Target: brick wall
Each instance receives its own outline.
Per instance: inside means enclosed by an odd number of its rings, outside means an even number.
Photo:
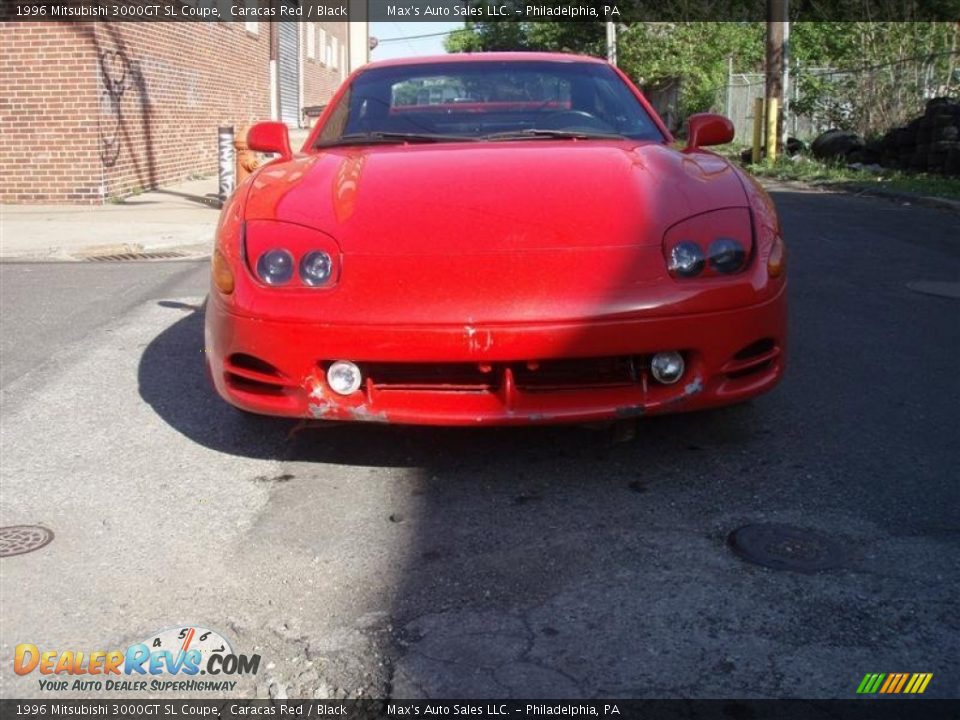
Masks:
[[[348,73],[347,40],[347,23],[321,22],[314,23],[302,23],[301,32],[301,59],[303,70],[303,93],[305,106],[326,104]]]
[[[88,22],[71,25],[55,23],[0,23],[0,128],[0,200],[7,202],[99,202],[101,198],[101,161],[98,149],[98,115],[97,88],[99,82],[94,53],[88,37],[92,29]]]
[[[23,203],[98,203],[111,198],[217,171],[217,126],[238,125],[269,117],[269,26],[265,23],[93,23],[4,23],[0,29],[0,75],[0,119],[4,128],[0,138],[0,201]],[[301,42],[304,105],[324,104],[345,73],[345,50],[339,51],[335,69],[318,58],[308,58],[306,43]],[[346,24],[325,23],[327,44],[346,45]]]

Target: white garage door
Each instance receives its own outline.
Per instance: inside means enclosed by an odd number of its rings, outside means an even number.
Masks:
[[[280,101],[279,105],[281,120],[293,128],[300,125],[299,72],[300,53],[299,44],[299,24],[295,22],[280,22],[278,30],[279,47],[278,52],[278,66]]]

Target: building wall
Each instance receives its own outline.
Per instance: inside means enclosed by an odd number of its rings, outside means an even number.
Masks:
[[[39,203],[46,202],[98,202],[101,197],[101,161],[98,150],[98,113],[97,92],[99,77],[93,49],[88,36],[90,24],[67,25],[42,22],[38,23],[0,23],[0,145],[0,201]]]
[[[349,56],[347,51],[348,39],[347,23],[323,22],[302,23],[301,32],[301,60],[303,64],[304,106],[319,105],[327,103],[348,73]],[[310,118],[311,123],[317,118]]]
[[[217,171],[217,128],[221,125],[238,126],[270,117],[269,27],[267,23],[43,23],[4,23],[0,29],[0,75],[0,116],[4,128],[0,136],[0,201],[23,203],[99,203],[107,199]],[[302,42],[302,105],[318,105],[327,102],[345,70],[345,48],[336,68],[307,57],[306,43]],[[346,23],[326,23],[327,43],[346,47]]]

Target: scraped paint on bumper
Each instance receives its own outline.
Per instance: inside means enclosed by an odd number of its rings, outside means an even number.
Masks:
[[[494,425],[585,422],[704,409],[743,401],[772,389],[784,372],[786,345],[786,286],[774,297],[759,304],[713,313],[568,322],[461,325],[362,325],[276,321],[234,314],[213,295],[207,306],[206,356],[217,393],[234,405],[250,412],[299,418],[441,425]],[[326,383],[325,368],[335,360],[352,360],[366,372],[362,389],[349,396],[336,395]],[[683,377],[673,385],[660,385],[649,375],[649,355],[670,349],[682,352],[687,363]]]

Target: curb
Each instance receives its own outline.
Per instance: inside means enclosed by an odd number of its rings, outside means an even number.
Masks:
[[[960,214],[960,200],[930,196],[907,192],[875,187],[869,184],[851,183],[831,183],[827,182],[809,183],[797,180],[781,180],[760,176],[753,176],[765,187],[773,187],[777,186],[815,191],[843,193],[861,197],[871,197],[897,202],[945,210]]]
[[[923,195],[904,191],[898,191],[875,187],[865,184],[823,184],[827,187],[842,192],[846,192],[862,196],[871,196],[901,202],[911,203],[923,206],[936,208],[960,213],[960,200]]]

